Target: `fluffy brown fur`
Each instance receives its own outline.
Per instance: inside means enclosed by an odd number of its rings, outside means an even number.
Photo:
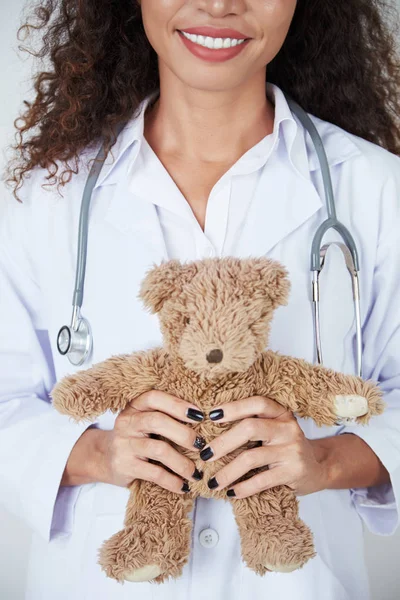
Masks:
[[[158,313],[165,347],[131,354],[113,356],[89,369],[63,378],[51,392],[56,409],[79,420],[92,420],[107,410],[117,413],[141,393],[154,389],[161,390],[191,401],[206,413],[223,404],[255,395],[268,396],[299,416],[312,418],[318,425],[333,425],[341,411],[347,417],[346,403],[360,397],[365,400],[364,409],[353,412],[358,422],[366,424],[372,415],[380,414],[384,408],[381,392],[374,383],[270,351],[264,351],[274,310],[278,305],[286,304],[290,286],[285,269],[277,262],[266,258],[240,259],[208,259],[182,264],[178,261],[169,261],[149,271],[142,284],[140,296],[148,309]],[[169,492],[152,483],[136,479],[131,485],[123,529],[104,543],[99,552],[99,562],[108,576],[119,580],[150,580],[160,583],[169,577],[179,577],[189,557],[192,525],[188,515],[197,496],[227,499],[225,490],[209,490],[206,481],[241,452],[243,447],[212,463],[202,462],[197,452],[176,448],[187,455],[205,475],[200,482],[191,482],[191,492],[183,496]],[[315,555],[311,530],[299,519],[297,498],[294,491],[287,486],[278,486],[248,498],[231,500],[241,539],[243,560],[258,574],[263,575],[269,570],[290,571],[301,567]],[[188,425],[209,442],[233,425],[206,420]],[[219,363],[208,362],[207,355],[214,349],[222,350],[223,356]],[[343,401],[339,406],[336,398],[351,395]],[[249,442],[247,447],[254,447],[258,442]]]

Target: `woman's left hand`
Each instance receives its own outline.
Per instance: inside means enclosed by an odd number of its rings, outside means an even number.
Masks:
[[[211,420],[220,423],[241,421],[213,440],[211,444],[202,450],[200,457],[208,462],[217,460],[250,441],[260,441],[261,445],[255,448],[246,450],[215,474],[214,478],[210,479],[209,487],[213,489],[230,487],[228,497],[244,498],[279,485],[286,485],[293,489],[297,495],[304,495],[325,489],[326,474],[322,463],[318,461],[315,452],[315,446],[305,436],[294,415],[272,399],[259,396],[255,396],[223,405],[209,413],[218,417],[223,410],[223,417]],[[237,484],[233,488],[231,484],[253,469],[268,466],[268,470],[263,471],[244,481]]]

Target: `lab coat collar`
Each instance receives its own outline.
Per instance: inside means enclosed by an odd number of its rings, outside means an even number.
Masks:
[[[238,184],[244,186],[242,194],[246,194],[246,177],[240,176],[259,167],[268,160],[252,202],[252,211],[246,219],[236,250],[239,255],[263,255],[308,219],[324,205],[324,199],[316,190],[313,171],[320,170],[311,139],[296,116],[292,114],[282,91],[275,85],[269,84],[266,89],[275,102],[275,121],[274,134],[266,137],[256,148],[250,149],[247,157],[242,156],[237,163]],[[143,139],[144,117],[145,108],[157,92],[142,103],[138,117],[130,122],[121,133],[114,151],[115,161],[105,172],[99,185],[116,184],[104,220],[123,232],[135,233],[135,237],[141,239],[145,247],[151,246],[151,254],[155,263],[168,258],[162,232],[156,210],[156,204],[163,203],[155,198],[164,188],[147,176],[141,187],[140,180],[140,169],[135,175],[135,186],[131,186],[128,174],[136,159]],[[361,152],[346,132],[328,122],[312,117],[321,134],[330,167],[339,163]],[[277,199],[277,190],[282,191]],[[143,189],[147,192],[143,200]],[[134,143],[134,148],[127,152]]]
[[[259,169],[268,159],[282,137],[292,168],[302,177],[310,179],[310,172],[320,169],[320,165],[310,136],[304,129],[297,116],[292,113],[283,92],[277,85],[266,82],[266,93],[275,106],[275,116],[273,133],[264,138],[244,155],[240,159],[233,169],[231,174],[243,174]],[[132,169],[140,150],[144,132],[144,117],[147,106],[159,95],[159,90],[155,90],[140,103],[135,113],[123,129],[113,147],[102,168],[94,189],[104,185],[111,185],[117,183],[121,176],[127,175],[128,170]],[[342,162],[360,151],[347,132],[332,124],[308,113],[314,122],[322,138],[330,167]],[[121,161],[125,154],[129,154],[129,160]],[[125,170],[120,166],[125,165]]]

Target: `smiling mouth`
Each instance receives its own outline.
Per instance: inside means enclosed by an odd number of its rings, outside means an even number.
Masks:
[[[225,37],[214,37],[202,35],[194,34],[190,34],[180,30],[177,30],[180,35],[195,44],[204,48],[214,50],[227,49],[242,45],[243,43],[247,42],[252,38],[243,38],[241,39]]]

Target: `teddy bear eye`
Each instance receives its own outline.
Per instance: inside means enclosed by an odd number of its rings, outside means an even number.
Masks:
[[[185,318],[184,316],[184,324],[187,325],[190,323],[190,318],[186,316]]]

